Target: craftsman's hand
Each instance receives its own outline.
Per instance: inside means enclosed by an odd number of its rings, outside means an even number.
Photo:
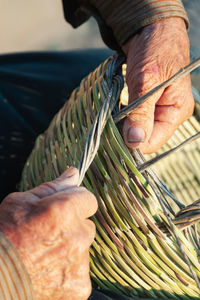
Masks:
[[[45,183],[29,191],[22,193],[14,193],[7,196],[2,203],[0,207],[0,228],[11,241],[19,252],[31,278],[37,300],[56,299],[84,300],[88,298],[91,291],[91,286],[89,274],[89,248],[95,236],[95,226],[93,222],[87,219],[97,211],[97,202],[94,196],[84,188],[76,186],[78,180],[79,174],[77,169],[70,168],[59,178],[51,182]]]
[[[181,68],[185,66],[189,63],[189,42],[184,21],[181,18],[175,17],[163,19],[145,27],[141,32],[137,34],[124,45],[123,49],[127,57],[127,80],[129,95],[129,103],[135,100],[176,73]],[[162,90],[148,100],[127,117],[124,123],[123,133],[125,141],[128,147],[133,148],[139,147],[143,153],[152,153],[161,147],[171,136],[178,126],[192,114],[194,106],[194,102],[191,89],[191,84],[189,75],[179,80],[164,90]]]

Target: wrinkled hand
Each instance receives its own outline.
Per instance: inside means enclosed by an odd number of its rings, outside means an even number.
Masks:
[[[95,224],[87,219],[97,211],[97,202],[94,196],[83,187],[76,187],[79,175],[77,169],[70,168],[59,178],[51,182],[45,183],[29,191],[22,193],[14,193],[7,196],[2,203],[0,207],[0,228],[4,233],[12,242],[20,254],[31,278],[37,300],[54,299],[62,299],[79,300],[87,299],[91,291],[91,285],[89,275],[89,248],[95,236]]]
[[[189,63],[189,42],[184,21],[180,18],[174,17],[170,17],[159,21],[147,26],[124,45],[123,49],[127,57],[127,73],[126,77],[129,94],[129,103],[135,100],[176,73],[181,68]],[[171,136],[178,126],[192,114],[194,107],[194,102],[191,89],[191,84],[189,75],[175,82],[174,84],[159,92],[148,100],[127,117],[124,123],[123,133],[125,142],[129,148],[140,148],[143,153],[152,153],[161,147]]]

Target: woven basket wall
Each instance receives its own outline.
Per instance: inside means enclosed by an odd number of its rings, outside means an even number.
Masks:
[[[172,231],[169,221],[164,212],[161,204],[170,201],[171,210],[166,211],[173,221],[175,215],[181,207],[168,196],[165,197],[152,178],[147,171],[143,174],[138,171],[136,161],[126,146],[114,121],[112,115],[108,115],[106,124],[102,134],[98,151],[91,165],[87,171],[82,184],[96,195],[99,205],[98,213],[92,218],[97,228],[96,238],[90,250],[91,270],[91,277],[94,284],[101,288],[110,289],[122,294],[134,297],[148,297],[158,299],[199,299],[198,278],[200,278],[200,265],[198,257],[200,248],[199,242],[197,217],[191,226],[187,226],[183,231],[178,220]],[[116,58],[110,58],[80,83],[80,87],[73,92],[69,100],[53,119],[48,129],[37,138],[34,148],[24,168],[21,184],[21,190],[27,190],[43,182],[51,180],[60,175],[67,167],[72,165],[78,167],[86,142],[88,134],[97,114],[112,88],[113,103],[119,98],[120,90],[113,80],[115,76],[122,78],[120,69],[121,63],[116,63]],[[153,169],[179,201],[186,205],[190,204],[200,196],[200,188],[199,184],[200,176],[200,145],[197,140],[179,152],[171,155],[156,164]],[[200,130],[199,123],[194,116],[179,128],[169,142],[161,148],[160,153],[169,149]],[[113,115],[118,109],[117,103],[113,109]],[[194,214],[198,216],[199,212],[198,206]],[[188,263],[183,255],[187,256]],[[179,219],[184,219],[184,214]]]

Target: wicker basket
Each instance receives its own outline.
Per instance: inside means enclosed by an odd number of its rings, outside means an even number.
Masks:
[[[124,143],[115,121],[119,111],[118,103],[124,80],[121,73],[123,58],[115,56],[110,58],[101,65],[92,73],[82,80],[80,87],[74,90],[70,98],[54,118],[46,131],[37,138],[34,148],[24,167],[21,184],[21,191],[26,190],[57,177],[70,165],[79,167],[81,175],[79,181],[96,195],[99,205],[98,211],[92,219],[96,225],[97,231],[95,240],[90,250],[91,270],[91,278],[98,287],[113,290],[124,295],[161,299],[199,299],[199,293],[200,264],[198,257],[200,251],[198,222],[200,214],[200,202],[193,203],[200,195],[200,145],[198,141],[184,147],[176,154],[171,149],[200,131],[200,126],[194,115],[182,125],[168,143],[155,155],[157,158],[155,166],[146,168],[144,158],[139,151],[130,152]],[[171,154],[161,160],[160,154],[169,149]],[[154,160],[148,163],[152,165]],[[152,159],[153,155],[147,158]]]

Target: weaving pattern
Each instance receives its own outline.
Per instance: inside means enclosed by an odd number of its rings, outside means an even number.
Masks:
[[[135,297],[148,297],[156,299],[194,299],[199,297],[198,278],[200,278],[200,264],[198,258],[198,253],[200,249],[199,241],[196,241],[198,234],[198,228],[191,229],[189,236],[174,224],[174,230],[190,263],[189,267],[171,230],[170,225],[160,204],[159,197],[163,198],[162,193],[158,196],[145,175],[138,171],[136,162],[124,142],[110,112],[106,115],[98,151],[84,177],[82,184],[96,195],[99,206],[98,212],[92,219],[95,223],[97,230],[96,237],[90,250],[91,278],[98,287],[113,290],[119,293]],[[73,92],[69,100],[53,119],[48,129],[37,138],[34,148],[24,168],[20,190],[27,190],[43,182],[52,180],[61,174],[67,167],[72,165],[78,167],[87,138],[96,116],[100,110],[112,86],[112,98],[113,104],[109,107],[115,114],[118,108],[111,108],[119,97],[121,84],[113,84],[113,78],[117,76],[122,78],[121,71],[119,67],[121,63],[115,57],[109,59],[101,65],[92,73],[82,80],[80,87]],[[199,149],[194,152],[187,150],[193,162],[199,154]],[[168,212],[175,223],[175,214]],[[189,124],[197,122],[190,119]],[[191,267],[196,277],[191,273]]]

